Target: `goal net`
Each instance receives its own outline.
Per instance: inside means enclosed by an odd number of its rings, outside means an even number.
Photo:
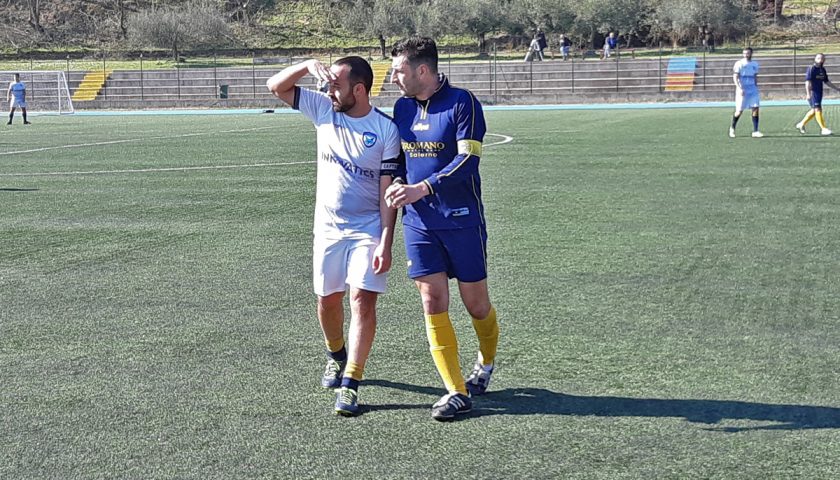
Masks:
[[[26,85],[26,97],[27,111],[31,113],[44,114],[74,114],[74,109],[68,86],[66,75],[64,71],[0,71],[0,86],[3,90],[3,101],[10,83],[14,81],[14,73],[20,73],[20,81]]]

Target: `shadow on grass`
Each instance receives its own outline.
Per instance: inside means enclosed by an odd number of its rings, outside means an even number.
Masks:
[[[0,191],[19,192],[24,192],[39,191],[39,189],[35,188],[0,188]]]
[[[538,388],[511,388],[497,391],[490,391],[485,395],[474,399],[473,416],[507,415],[563,415],[617,417],[681,417],[691,422],[715,425],[707,430],[726,432],[761,430],[840,429],[840,408],[819,406],[772,404],[722,400],[676,399],[652,399],[621,397],[568,395]],[[404,390],[432,395],[436,398],[443,393],[441,388],[432,388],[382,380],[370,380],[364,384]],[[768,425],[729,427],[718,424],[725,420],[742,420],[773,423]],[[407,405],[403,408],[417,408],[417,405]],[[371,410],[381,409],[374,406]]]

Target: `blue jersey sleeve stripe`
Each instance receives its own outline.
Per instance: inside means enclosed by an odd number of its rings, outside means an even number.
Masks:
[[[300,110],[300,87],[296,86],[294,88],[294,97],[293,101],[292,108],[296,110]]]
[[[471,140],[475,135],[475,118],[476,114],[475,109],[475,99],[471,91],[466,90],[470,97],[471,115],[471,130],[470,134]]]

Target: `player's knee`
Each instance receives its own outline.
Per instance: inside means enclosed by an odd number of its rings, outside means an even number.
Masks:
[[[472,302],[474,303],[466,306],[467,310],[471,317],[477,319],[483,319],[487,318],[490,313],[491,305],[489,301],[483,301],[479,302]]]
[[[415,282],[421,297],[425,314],[434,314],[448,311],[449,305],[449,293],[448,280],[446,274],[442,273],[416,278]]]
[[[448,311],[449,303],[449,299],[448,292],[430,288],[425,288],[419,285],[424,312],[428,314],[434,314]]]
[[[324,296],[318,296],[318,308],[326,311],[334,309],[339,307],[342,305],[343,297],[343,292],[339,292]]]
[[[351,310],[363,317],[371,316],[369,315],[375,311],[377,294],[374,292],[363,290],[353,289],[350,294],[350,302]]]

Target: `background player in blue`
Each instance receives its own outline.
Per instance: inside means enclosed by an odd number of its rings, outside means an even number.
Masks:
[[[16,73],[14,76],[14,81],[10,83],[7,92],[7,96],[6,100],[10,102],[10,108],[9,119],[6,125],[11,125],[16,108],[21,108],[24,124],[28,124],[32,123],[27,120],[27,113],[25,97],[26,95],[26,88],[24,83],[20,81],[20,75]]]
[[[603,54],[602,59],[610,58],[613,51],[617,52],[618,44],[618,40],[616,37],[614,32],[610,32],[605,41],[603,48]]]
[[[729,131],[729,137],[734,138],[738,121],[743,111],[749,107],[752,113],[753,131],[751,135],[754,138],[760,138],[764,136],[759,130],[759,118],[760,96],[757,82],[759,67],[758,63],[752,60],[753,52],[752,48],[743,49],[743,58],[734,64],[733,71],[733,80],[736,87],[735,110]]]
[[[800,133],[805,134],[805,127],[810,120],[816,117],[816,119],[821,128],[821,135],[831,135],[832,131],[827,128],[823,115],[821,105],[823,97],[823,83],[837,91],[840,91],[837,86],[830,82],[828,76],[826,69],[824,68],[825,56],[823,53],[818,53],[815,57],[814,64],[809,67],[806,72],[806,97],[811,108],[801,122],[799,122],[796,126]]]
[[[328,361],[321,383],[324,388],[336,388],[335,413],[342,415],[359,414],[358,389],[375,334],[377,294],[385,292],[387,283],[386,274],[391,265],[391,252],[396,214],[383,200],[385,190],[391,183],[400,152],[399,134],[392,119],[370,105],[369,95],[373,80],[373,72],[368,62],[359,57],[344,57],[328,68],[315,59],[288,67],[268,80],[267,87],[279,98],[299,111],[315,125],[318,154],[315,210],[313,230],[313,288],[318,297],[317,313],[327,349]],[[299,88],[295,83],[309,73],[329,86],[326,93]],[[349,289],[351,316],[347,343],[344,337],[344,319],[343,300]]]
[[[499,333],[495,310],[490,302],[487,285],[486,250],[487,237],[478,168],[486,126],[480,103],[468,90],[452,87],[444,76],[437,71],[438,54],[435,42],[431,38],[412,37],[397,43],[392,51],[392,82],[397,85],[404,96],[395,103],[394,119],[399,129],[405,161],[406,183],[396,181],[386,192],[385,201],[395,208],[404,208],[403,221],[409,276],[414,280],[422,299],[430,348],[435,365],[448,391],[432,408],[432,417],[438,420],[449,420],[472,409],[471,395],[484,394],[489,384],[495,359]],[[469,313],[479,341],[478,359],[465,383],[460,369],[457,340],[449,315],[449,278],[457,278],[461,298]]]

